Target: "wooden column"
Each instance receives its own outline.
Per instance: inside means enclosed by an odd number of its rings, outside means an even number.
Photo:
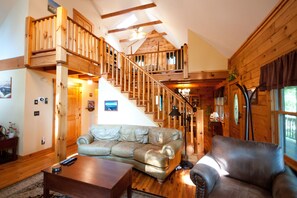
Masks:
[[[68,91],[67,87],[68,81],[68,69],[66,63],[67,59],[66,46],[66,38],[67,16],[67,11],[63,7],[59,7],[57,10],[56,36],[56,59],[57,63],[56,70],[56,88],[55,121],[56,124],[55,129],[55,142],[56,140],[55,148],[56,158],[58,162],[66,158],[67,128],[68,123],[67,119],[68,97]]]
[[[66,158],[67,128],[68,123],[67,119],[68,99],[68,90],[67,86],[68,82],[68,70],[67,66],[61,63],[58,63],[56,69],[56,101],[55,108],[55,141],[56,141],[55,145],[55,149],[56,157],[57,161],[60,161]]]
[[[56,61],[58,62],[65,63],[66,61],[66,42],[67,18],[67,11],[66,9],[62,7],[58,7],[57,10],[57,14],[56,33]]]
[[[31,64],[32,48],[32,38],[33,24],[33,20],[35,20],[31,17],[26,17],[26,21],[25,44],[24,62],[24,63],[27,67],[28,66]]]
[[[183,49],[183,64],[184,68],[183,73],[183,78],[189,78],[188,58],[188,48],[187,44],[184,44]]]

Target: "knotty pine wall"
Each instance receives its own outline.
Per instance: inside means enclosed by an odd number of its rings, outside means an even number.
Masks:
[[[239,82],[249,88],[255,87],[259,85],[260,67],[297,48],[297,0],[282,0],[271,14],[266,19],[260,27],[255,31],[235,54],[229,59],[229,69],[232,70],[237,67],[239,75]],[[257,141],[261,141],[272,142],[274,137],[272,134],[271,125],[270,97],[269,92],[259,92],[258,97],[258,104],[252,106],[252,113],[254,125],[255,139]]]
[[[162,36],[161,37],[147,38],[143,43],[137,50],[135,53],[136,54],[151,52],[163,51],[170,50],[175,50],[176,48],[168,41]],[[152,34],[157,33],[155,30],[150,33]],[[159,51],[158,48],[158,43],[159,45]]]

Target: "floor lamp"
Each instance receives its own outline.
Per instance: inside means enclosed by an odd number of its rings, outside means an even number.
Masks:
[[[196,112],[197,110],[198,109],[191,104],[190,104],[188,100],[176,89],[175,92],[177,94],[183,98],[184,102],[184,111],[183,120],[184,126],[185,144],[185,155],[183,160],[181,161],[180,166],[184,169],[190,169],[194,166],[193,165],[189,160],[188,162],[187,149],[187,117],[186,106],[187,104],[190,105],[193,110],[193,112]],[[177,106],[173,106],[173,108],[169,115],[172,117],[179,117],[181,114],[176,107]]]

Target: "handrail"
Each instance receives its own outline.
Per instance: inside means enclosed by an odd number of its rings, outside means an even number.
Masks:
[[[163,122],[162,126],[167,127],[174,127],[181,128],[182,126],[181,119],[177,120],[175,117],[172,123],[169,114],[171,110],[173,105],[177,107],[180,112],[184,112],[184,99],[160,82],[155,79],[153,75],[148,72],[142,67],[130,59],[124,54],[119,52],[111,46],[111,45],[104,41],[104,49],[106,49],[106,53],[104,53],[104,65],[103,72],[107,74],[108,77],[112,82],[115,86],[121,87],[121,91],[129,93],[130,98],[136,100],[138,105],[145,106],[148,113],[153,113],[154,119],[158,122]],[[186,104],[187,112],[190,112],[193,120],[193,114],[192,107],[188,104]],[[193,133],[193,126],[191,126],[191,130]]]
[[[163,50],[157,51],[147,52],[132,54],[127,54],[128,58],[129,56],[138,55],[142,55],[154,53],[161,52],[167,52],[178,51],[181,49],[175,49],[173,50]]]

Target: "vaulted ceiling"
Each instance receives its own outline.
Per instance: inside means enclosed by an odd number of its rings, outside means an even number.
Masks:
[[[147,4],[156,3],[155,7],[123,14],[117,16],[101,19],[108,30],[116,29],[119,24],[134,13],[137,19],[132,25],[141,24],[154,21],[162,21],[159,24],[143,27],[143,31],[147,33],[153,30],[166,34],[164,37],[178,48],[188,41],[188,29],[194,32],[199,36],[219,51],[219,52],[229,59],[251,34],[261,23],[272,10],[281,0],[90,0],[99,12],[102,15],[143,5]],[[10,9],[16,0],[0,0],[0,26]],[[135,29],[129,29],[129,30],[112,33],[107,34],[115,36],[118,40],[128,39]],[[124,50],[136,41],[121,42]],[[136,45],[144,41],[140,40]]]
[[[178,48],[188,42],[187,35],[189,30],[193,31],[216,49],[227,58],[231,57],[236,51],[260,24],[278,3],[281,0],[153,0],[92,0],[98,11],[103,15],[147,4],[155,3],[156,7],[131,12],[103,19],[104,24],[108,30],[116,29],[120,23],[133,14],[135,14],[137,21],[131,25],[141,24],[153,21],[161,21],[162,23],[150,26],[144,26],[143,31],[147,33],[155,30],[161,33],[166,32],[165,38]],[[123,39],[128,39],[135,29],[129,29],[129,30],[110,33],[120,40]],[[125,48],[135,41],[122,42],[123,47]]]

